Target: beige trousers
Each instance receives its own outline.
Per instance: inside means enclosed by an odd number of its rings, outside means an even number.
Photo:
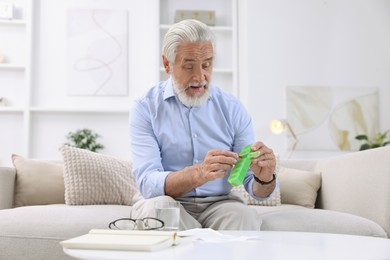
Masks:
[[[261,220],[256,211],[245,204],[241,196],[232,193],[226,196],[208,197],[201,197],[179,198],[175,200],[181,203],[180,216],[180,230],[185,230],[195,228],[211,228],[215,230],[260,230]],[[148,217],[156,217],[154,206],[155,201],[174,201],[174,199],[168,196],[161,196],[149,199],[142,199],[138,201],[133,205],[130,217],[134,219]]]

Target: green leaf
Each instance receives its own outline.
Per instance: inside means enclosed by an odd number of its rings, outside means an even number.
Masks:
[[[357,135],[355,138],[355,139],[360,140],[368,140],[368,139],[367,135]]]
[[[360,151],[370,149],[371,148],[370,145],[366,144],[363,144],[362,146],[361,144]]]
[[[96,151],[104,148],[104,146],[96,142],[96,139],[100,137],[101,136],[89,129],[80,129],[74,132],[69,132],[66,137],[69,142],[70,143],[66,143],[66,144],[71,146],[96,152]]]

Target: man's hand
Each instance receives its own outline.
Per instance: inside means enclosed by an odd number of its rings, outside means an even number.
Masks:
[[[261,142],[258,141],[252,145],[252,151],[260,151],[260,156],[253,159],[250,167],[254,173],[256,177],[263,181],[267,182],[273,180],[273,175],[275,171],[276,165],[276,157],[272,149],[269,148]],[[256,196],[261,197],[266,197],[273,191],[275,186],[275,181],[271,184],[262,186],[256,182],[254,182],[253,190]]]
[[[264,181],[268,181],[272,179],[273,176],[272,176],[275,170],[276,164],[276,158],[272,150],[266,146],[261,142],[258,141],[252,145],[252,151],[260,151],[260,156],[253,158],[252,162],[250,166],[256,177]]]
[[[233,152],[225,150],[209,150],[203,162],[197,165],[197,173],[196,175],[198,179],[200,185],[212,180],[225,177],[232,168],[239,158],[237,154]]]
[[[165,193],[173,198],[182,196],[182,195],[207,182],[218,178],[222,178],[226,176],[238,159],[238,154],[230,151],[222,150],[210,150],[206,155],[203,162],[192,166],[189,166],[181,170],[174,172],[172,172],[167,176],[165,184]]]

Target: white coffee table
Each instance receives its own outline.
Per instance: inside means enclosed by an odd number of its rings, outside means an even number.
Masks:
[[[331,259],[390,259],[390,239],[336,234],[312,233],[299,232],[255,231],[221,231],[221,233],[239,236],[259,236],[261,239],[236,242],[230,242],[214,243],[199,241],[187,243],[162,250],[153,252],[141,252],[94,250],[64,249],[66,254],[79,259],[92,259],[96,260],[103,259],[125,259],[129,260],[136,259],[145,260],[154,259],[163,260],[167,259],[172,260],[203,260],[207,259],[220,260],[259,259]]]

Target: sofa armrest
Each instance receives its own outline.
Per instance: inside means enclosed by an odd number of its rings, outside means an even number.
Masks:
[[[318,207],[325,209],[339,211],[354,214],[374,221],[380,225],[387,233],[390,238],[390,146],[355,152],[340,156],[319,160],[315,169],[321,172],[322,180],[322,184],[319,192]]]
[[[6,167],[0,167],[0,210],[3,209],[12,208],[13,206],[14,189],[15,183],[16,172],[14,168]]]

